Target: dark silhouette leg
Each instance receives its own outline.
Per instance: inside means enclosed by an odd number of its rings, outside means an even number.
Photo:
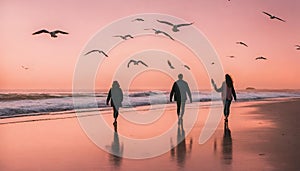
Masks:
[[[224,111],[225,121],[228,121],[228,118],[230,111],[231,100],[226,100],[224,106]]]
[[[177,112],[178,118],[180,115],[180,111],[181,105],[181,101],[177,101]]]
[[[181,103],[181,116],[180,114],[181,120],[183,116],[185,111],[185,101],[184,101],[182,102]]]
[[[119,113],[118,111],[118,108],[114,106],[113,107],[113,114],[115,121],[114,119],[114,124],[118,123],[117,122],[117,118]]]

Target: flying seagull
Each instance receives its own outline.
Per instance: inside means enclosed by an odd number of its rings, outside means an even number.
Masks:
[[[194,24],[192,23],[178,24],[176,24],[176,25],[166,21],[158,20],[156,21],[158,22],[172,26],[173,28],[172,27],[173,32],[176,32],[181,31],[177,28],[184,26],[188,26]]]
[[[149,28],[151,29],[143,29],[146,30],[153,30],[155,34],[161,34],[159,33],[163,34],[168,37],[172,40],[174,40],[169,34],[163,31],[152,28],[153,29]]]
[[[134,18],[136,19],[132,20],[132,22],[139,21],[141,22],[145,20],[141,18]]]
[[[46,33],[50,34],[50,36],[54,38],[59,37],[57,35],[58,33],[63,34],[69,34],[69,33],[62,31],[58,30],[52,31],[51,32],[47,30],[43,29],[44,30],[40,30],[38,31],[33,33],[32,35],[41,34],[42,33]]]
[[[240,41],[235,43],[242,45],[246,47],[247,47],[249,46],[245,43]]]
[[[140,60],[137,61],[135,60],[130,60],[127,65],[128,69],[131,63],[135,64],[133,65],[138,65],[140,63],[145,66],[147,67],[149,66],[142,61]]]
[[[175,69],[174,65],[173,67],[170,61],[169,60],[167,61],[169,66],[171,69]]]
[[[29,68],[22,65],[21,67],[26,70],[30,69]]]
[[[190,67],[188,65],[184,65],[184,67],[188,69],[189,71],[190,69]]]
[[[88,52],[85,54],[85,56],[93,52],[97,52],[101,54],[101,52],[104,56],[108,57],[108,56],[104,51],[100,50],[92,50]]]
[[[119,37],[123,39],[123,40],[127,40],[129,38],[133,38],[131,39],[135,38],[129,34],[125,35],[124,36],[122,35],[117,35],[112,37]]]
[[[226,56],[230,58],[235,58],[235,56],[231,55],[232,56]]]
[[[267,60],[267,58],[260,56],[261,57],[254,58],[257,60]]]
[[[286,21],[280,18],[275,16],[263,11],[263,13],[269,16],[271,20],[272,19],[277,19],[283,22],[287,22]]]
[[[214,65],[216,63],[213,62],[210,64]]]
[[[300,50],[300,45],[294,45],[296,46],[296,50]]]

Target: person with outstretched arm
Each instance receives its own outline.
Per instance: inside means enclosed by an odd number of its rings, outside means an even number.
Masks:
[[[225,80],[220,88],[217,88],[217,87],[213,79],[211,79],[212,84],[216,92],[221,92],[222,101],[223,101],[224,110],[225,122],[228,122],[228,117],[230,113],[230,106],[233,98],[236,102],[236,94],[233,83],[231,76],[228,74],[225,75]]]

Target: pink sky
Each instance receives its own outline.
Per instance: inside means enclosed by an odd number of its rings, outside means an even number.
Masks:
[[[48,0],[41,1],[33,0],[24,1],[14,0],[1,0],[0,5],[0,34],[1,38],[0,47],[0,89],[71,89],[74,69],[79,55],[92,36],[103,27],[116,20],[127,16],[142,13],[162,13],[181,18],[187,21],[195,21],[194,25],[205,34],[219,55],[225,72],[231,74],[235,82],[236,89],[243,89],[249,86],[260,88],[299,89],[300,85],[299,73],[300,51],[296,50],[295,45],[300,43],[300,24],[299,20],[300,14],[300,1],[296,0],[253,0],[249,1],[235,0],[228,1],[224,0],[198,0],[182,1],[166,0],[148,1],[144,0],[110,1],[97,0],[93,1],[72,1],[62,0],[58,1]],[[43,28],[51,30],[60,29],[69,32],[69,35],[63,35],[54,40],[47,35],[31,36],[32,33]],[[271,20],[261,12],[266,11],[288,21],[285,23],[275,20]],[[204,73],[196,73],[204,76],[201,88],[209,88],[209,81]],[[143,81],[139,76],[132,84],[143,87]],[[255,61],[254,57],[263,56],[267,57],[268,61]],[[242,41],[248,44],[248,48],[236,44],[235,41]],[[22,64],[30,68],[27,70],[21,69]],[[170,85],[156,83],[157,87]],[[105,86],[109,85],[111,80],[107,79]],[[229,55],[235,55],[235,59],[228,58]]]

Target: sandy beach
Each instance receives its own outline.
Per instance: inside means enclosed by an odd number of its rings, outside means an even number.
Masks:
[[[272,100],[245,102],[237,102],[232,104],[231,113],[228,126],[229,130],[224,128],[223,119],[213,135],[204,145],[197,142],[207,116],[209,108],[204,106],[200,106],[198,119],[190,133],[186,133],[186,137],[183,143],[166,153],[154,158],[138,160],[116,157],[101,149],[91,141],[81,128],[77,118],[73,112],[63,115],[57,115],[45,118],[41,117],[26,117],[0,120],[0,170],[94,170],[123,170],[127,171],[138,170],[298,170],[300,166],[297,160],[300,156],[297,146],[299,143],[300,129],[298,125],[300,99],[278,99]],[[177,124],[175,108],[175,104],[169,104],[165,113],[158,121],[161,129],[154,129],[147,125],[140,129],[132,128],[124,118],[120,117],[118,123],[118,134],[142,138],[159,134],[173,124]],[[187,104],[186,114],[198,112],[194,104]],[[111,110],[104,114],[108,124],[113,128]],[[107,139],[108,146],[113,146],[116,140],[113,135]],[[183,120],[183,129],[188,130],[186,120]],[[149,109],[140,107],[141,111]],[[92,112],[88,117],[94,117]],[[123,114],[130,115],[130,111]],[[124,150],[128,150],[128,147],[124,146]],[[147,135],[143,134],[146,129]]]

